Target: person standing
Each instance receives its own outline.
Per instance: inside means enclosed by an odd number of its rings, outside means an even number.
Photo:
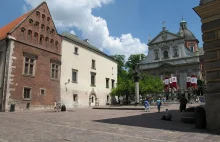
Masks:
[[[157,107],[158,111],[159,113],[160,111],[160,109],[162,104],[160,98],[158,98],[158,100],[156,102]]]
[[[145,111],[148,112],[150,111],[150,104],[147,98],[146,98],[144,102]]]
[[[185,95],[182,95],[182,98],[180,100],[180,112],[184,111],[186,109],[187,99],[186,100]]]

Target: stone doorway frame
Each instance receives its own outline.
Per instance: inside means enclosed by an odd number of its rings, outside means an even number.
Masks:
[[[96,106],[98,99],[96,94],[94,90],[94,89],[90,92],[89,99],[89,106],[91,106],[92,100],[92,96],[96,97],[95,98],[95,101],[94,99],[95,103],[95,107]]]

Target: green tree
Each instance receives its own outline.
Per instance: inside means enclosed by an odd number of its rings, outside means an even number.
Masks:
[[[130,55],[130,58],[129,56],[127,63],[126,61],[125,66],[130,70],[128,70],[130,75],[132,75],[132,74],[136,67],[139,62],[140,64],[140,56],[142,60],[143,59],[147,57],[143,54],[132,54],[134,55]]]
[[[111,57],[117,61],[118,63],[118,77],[124,76],[126,74],[125,65],[125,55],[119,55],[115,54],[117,55],[113,55],[109,56]]]

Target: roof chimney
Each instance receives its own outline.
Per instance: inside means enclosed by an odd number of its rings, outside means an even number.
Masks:
[[[89,39],[85,39],[84,41],[88,43],[89,43]]]

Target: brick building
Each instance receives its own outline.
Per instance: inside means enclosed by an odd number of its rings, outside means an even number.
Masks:
[[[54,105],[54,101],[60,100],[60,76],[61,54],[61,37],[58,35],[49,10],[47,4],[44,2],[39,5],[39,6],[18,18],[0,29],[0,110],[5,111],[9,110],[11,104],[15,104],[15,109],[24,109],[28,108],[33,109],[42,108],[40,107],[49,108]]]

